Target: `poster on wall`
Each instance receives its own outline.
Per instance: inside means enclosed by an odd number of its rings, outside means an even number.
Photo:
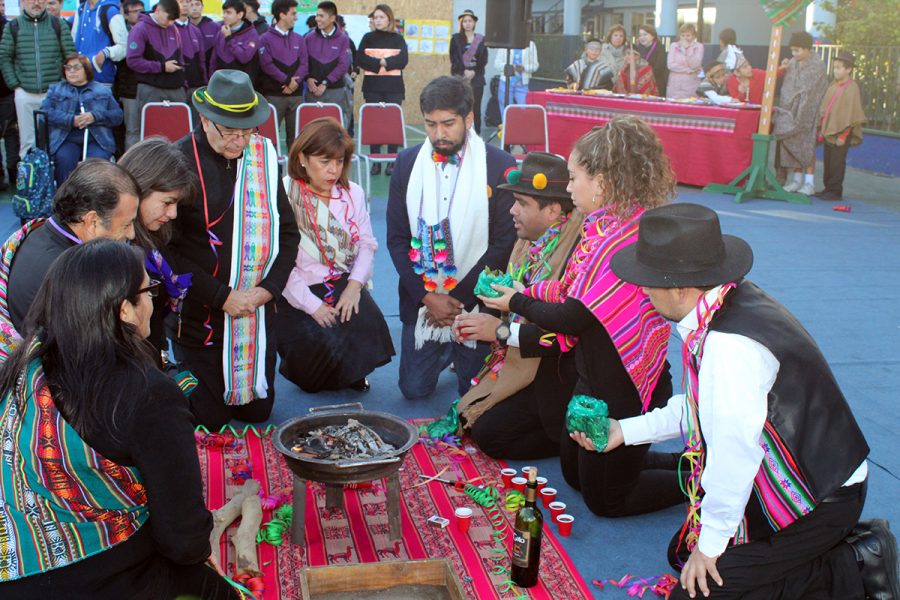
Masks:
[[[444,55],[448,53],[451,34],[451,22],[444,20],[419,20],[405,19],[404,24],[404,36],[407,42],[408,53],[423,54]]]

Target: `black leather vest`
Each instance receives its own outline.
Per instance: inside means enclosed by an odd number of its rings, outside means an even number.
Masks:
[[[768,397],[768,421],[775,429],[795,461],[804,480],[817,502],[832,494],[852,475],[869,453],[869,447],[825,358],[811,336],[794,316],[782,305],[750,281],[745,280],[726,296],[722,307],[713,317],[709,330],[743,335],[765,346],[780,363],[779,371]]]

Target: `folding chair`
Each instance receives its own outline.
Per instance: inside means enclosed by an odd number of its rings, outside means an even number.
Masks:
[[[546,111],[542,105],[509,105],[504,108],[501,139],[501,148],[505,149],[509,146],[518,145],[525,146],[527,151],[527,146],[539,146],[545,152],[549,152],[549,141]],[[526,154],[512,154],[519,164],[521,163]]]
[[[153,136],[161,136],[172,142],[177,141],[192,131],[193,125],[190,107],[185,103],[164,101],[147,103],[142,107],[140,140]]]
[[[343,125],[343,112],[341,106],[337,104],[316,102],[317,103],[304,103],[299,105],[296,110],[295,129],[295,139],[300,136],[302,129],[311,121],[321,118],[332,118]],[[360,158],[357,154],[353,154],[351,158],[351,164],[356,162],[357,179],[360,186],[364,185]],[[368,196],[366,200],[368,204]]]
[[[262,136],[268,138],[274,145],[278,158],[279,163],[285,163],[286,157],[281,154],[280,143],[279,121],[276,107],[269,103],[270,111],[268,119],[259,127],[259,131]]]
[[[371,178],[370,173],[370,163],[393,163],[396,159],[398,153],[365,154],[362,150],[364,146],[373,145],[396,145],[406,148],[405,121],[402,106],[392,103],[366,103],[360,107],[358,127],[359,141],[358,146],[359,156],[365,161],[366,183],[366,193],[368,198]]]

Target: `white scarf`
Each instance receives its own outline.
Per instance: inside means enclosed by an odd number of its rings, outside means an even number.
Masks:
[[[453,200],[449,216],[453,248],[454,263],[457,268],[456,280],[460,281],[465,277],[487,250],[489,239],[489,212],[488,208],[486,152],[484,142],[471,128],[467,134],[467,141],[463,151],[464,157],[460,166]],[[441,166],[432,159],[434,149],[427,137],[418,154],[409,177],[406,195],[408,218],[412,235],[416,236],[418,232],[418,219],[421,201],[423,219],[427,225],[434,225],[447,215],[441,214],[438,196]],[[416,349],[420,349],[426,341],[448,342],[452,340],[451,327],[431,327],[425,320],[426,309],[423,305],[419,310],[415,331]],[[438,285],[437,293],[442,293],[443,276],[439,274],[436,278]],[[473,347],[475,342],[465,342]],[[478,306],[471,312],[478,312]]]

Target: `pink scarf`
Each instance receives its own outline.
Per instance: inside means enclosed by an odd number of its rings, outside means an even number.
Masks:
[[[604,207],[585,217],[581,241],[572,256],[561,281],[543,281],[525,290],[525,294],[547,302],[562,302],[568,297],[581,301],[604,326],[641,398],[643,413],[647,410],[658,379],[663,370],[670,331],[670,326],[654,309],[649,299],[638,286],[621,281],[609,267],[610,259],[617,251],[637,241],[639,218],[644,209],[636,208],[629,216],[619,219]],[[570,335],[565,343],[570,347],[576,342]],[[560,339],[560,346],[564,348],[564,341]]]

